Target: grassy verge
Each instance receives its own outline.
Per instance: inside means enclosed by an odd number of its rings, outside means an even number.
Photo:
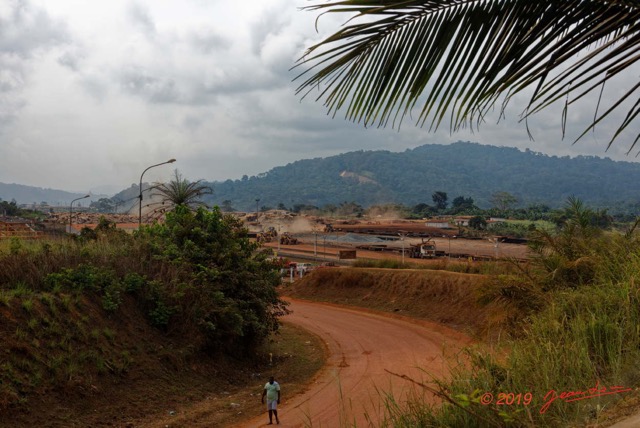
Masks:
[[[518,262],[506,261],[485,262],[462,260],[453,260],[443,258],[433,260],[429,263],[415,263],[407,262],[403,263],[395,259],[383,259],[379,260],[363,259],[358,259],[351,265],[352,267],[369,268],[398,269],[410,269],[439,270],[451,272],[465,273],[485,275],[490,275],[514,273],[518,270],[517,266]]]

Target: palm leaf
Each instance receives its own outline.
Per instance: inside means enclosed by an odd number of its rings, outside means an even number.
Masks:
[[[210,186],[201,184],[201,180],[190,182],[186,179],[175,169],[173,179],[166,183],[159,184],[156,188],[158,193],[153,196],[161,196],[161,205],[167,204],[171,206],[183,205],[192,208],[200,206],[206,206],[206,204],[199,199],[203,196],[214,193]]]
[[[370,126],[398,126],[417,107],[420,114],[414,119],[417,125],[435,129],[450,115],[450,128],[456,130],[464,126],[477,127],[502,96],[500,117],[513,96],[531,87],[533,91],[522,120],[560,100],[566,99],[566,108],[593,92],[603,97],[606,83],[628,71],[640,60],[640,0],[568,0],[564,1],[498,0],[346,0],[310,6],[307,10],[353,14],[352,18],[334,34],[309,49],[296,66],[306,68],[296,77],[303,80],[296,91],[304,97],[319,89],[317,100],[322,100],[332,116],[344,108],[345,118]],[[593,121],[577,139],[582,137],[598,123],[621,112],[623,117],[609,145],[625,130],[635,131],[633,146],[638,140],[638,85],[632,79],[625,82],[628,86],[604,112],[595,111]],[[629,102],[633,106],[624,114]],[[567,118],[563,114],[563,130]]]

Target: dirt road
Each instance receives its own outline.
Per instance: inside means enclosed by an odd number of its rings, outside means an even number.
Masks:
[[[285,321],[294,323],[318,335],[324,340],[329,351],[327,365],[314,380],[306,393],[295,397],[287,397],[287,385],[282,385],[283,398],[279,410],[282,427],[322,426],[329,427],[350,426],[355,422],[358,427],[377,426],[384,406],[381,392],[392,393],[396,401],[403,402],[410,393],[424,395],[424,391],[416,391],[409,382],[389,374],[385,370],[407,375],[416,380],[429,382],[429,373],[440,377],[448,372],[446,363],[460,346],[469,343],[469,339],[460,333],[432,323],[401,318],[331,305],[291,300],[292,314],[286,317]],[[268,421],[265,409],[265,414],[242,425],[247,428],[265,426]],[[424,400],[433,400],[431,396],[425,394]]]

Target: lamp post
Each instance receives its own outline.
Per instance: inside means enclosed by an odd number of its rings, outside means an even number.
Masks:
[[[75,201],[76,201],[90,197],[90,195],[88,194],[81,197],[75,199],[71,201],[69,211],[69,233],[73,232],[72,231],[72,206]]]
[[[326,261],[326,243],[327,233],[329,232],[325,232],[323,236],[323,242],[324,246],[323,251],[323,261]]]
[[[168,161],[153,165],[146,168],[142,173],[140,177],[139,188],[139,225],[138,229],[140,229],[141,225],[142,207],[143,193],[142,195],[142,178],[146,171],[152,168],[162,165],[172,163],[176,161],[176,159],[170,159]]]
[[[281,228],[279,222],[278,225],[278,238],[277,236],[278,242],[278,256],[280,256],[281,242],[282,238],[281,233]]]
[[[405,257],[405,241],[406,233],[401,233],[403,232],[397,234],[401,237],[402,245],[402,264],[404,267]]]
[[[449,247],[448,254],[448,258],[451,259],[451,239],[457,239],[457,235],[448,235],[448,241]]]
[[[314,246],[314,260],[317,264],[317,230],[314,229],[314,239],[315,237]]]

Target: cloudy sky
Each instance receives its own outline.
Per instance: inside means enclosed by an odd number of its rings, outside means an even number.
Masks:
[[[593,114],[593,100],[569,110],[568,138],[562,140],[560,127],[561,105],[543,112],[528,123],[536,141],[529,140],[523,123],[517,123],[518,101],[507,112],[507,119],[496,124],[497,116],[478,131],[450,134],[446,126],[434,134],[405,122],[400,131],[389,129],[367,129],[339,118],[329,118],[321,104],[295,95],[297,72],[289,70],[307,47],[338,28],[345,17],[323,17],[316,32],[316,13],[299,10],[310,3],[304,0],[120,0],[98,1],[74,0],[0,0],[0,181],[82,192],[121,189],[139,181],[140,173],[148,166],[176,157],[176,164],[155,168],[145,175],[145,181],[167,180],[175,167],[188,179],[222,180],[257,174],[302,158],[323,157],[355,150],[403,150],[429,143],[445,144],[459,140],[530,149],[548,154],[606,156],[618,160],[639,161],[625,154],[638,130],[634,130],[605,152],[610,132],[593,133],[573,146],[571,135],[576,136]],[[627,78],[638,80],[640,71],[637,67]]]

